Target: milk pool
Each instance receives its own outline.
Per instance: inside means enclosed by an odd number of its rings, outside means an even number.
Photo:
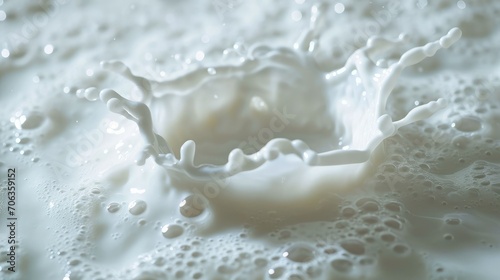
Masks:
[[[1,274],[6,279],[469,279],[497,279],[498,248],[500,180],[498,122],[498,79],[494,51],[498,41],[495,2],[444,1],[437,5],[426,1],[359,3],[349,1],[321,3],[304,1],[273,4],[223,0],[203,3],[117,2],[102,4],[71,1],[0,3],[1,80],[2,126],[2,222],[8,227],[8,169],[16,169],[16,233],[2,232]],[[11,250],[10,239],[18,245]]]

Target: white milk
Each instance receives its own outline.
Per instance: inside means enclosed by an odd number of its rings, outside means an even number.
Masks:
[[[499,244],[500,147],[498,130],[497,61],[494,47],[499,38],[495,31],[497,6],[492,3],[446,2],[436,4],[425,1],[360,3],[350,1],[321,4],[303,1],[276,4],[219,0],[205,3],[110,1],[103,4],[68,1],[14,3],[0,0],[0,103],[6,107],[1,114],[2,187],[7,185],[7,169],[16,167],[17,195],[16,272],[9,271],[10,246],[3,231],[0,245],[1,279],[430,279],[498,279],[495,264],[500,261]],[[7,226],[7,189],[3,187],[0,218]]]

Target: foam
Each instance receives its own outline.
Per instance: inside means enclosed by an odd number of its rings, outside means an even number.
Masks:
[[[42,4],[16,5],[0,2],[8,17],[0,28],[0,41],[10,54],[0,57],[0,103],[5,104],[0,127],[0,167],[15,166],[19,171],[19,274],[5,273],[5,244],[0,244],[1,278],[18,279],[332,279],[495,279],[498,253],[499,168],[497,74],[498,61],[493,51],[499,36],[494,29],[498,8],[493,1],[459,7],[455,2],[361,3],[343,2],[344,9],[298,1],[292,4],[235,3],[234,7],[207,4],[119,3],[112,1],[101,4],[61,1]],[[36,33],[28,38],[30,47],[14,42],[10,32],[23,35],[23,27]],[[42,26],[31,19],[45,12],[49,21]],[[92,16],[81,20],[74,16],[76,12]],[[243,99],[241,92],[252,91]],[[288,114],[301,118],[282,118]]]

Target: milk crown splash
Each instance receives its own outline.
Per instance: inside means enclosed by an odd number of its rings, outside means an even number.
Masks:
[[[410,123],[427,118],[445,105],[445,101],[441,99],[414,108],[401,120],[393,122],[390,116],[385,113],[386,102],[403,69],[435,54],[437,50],[449,47],[461,37],[461,31],[455,27],[438,40],[405,52],[398,61],[387,67],[377,67],[371,58],[382,53],[398,48],[406,41],[406,35],[393,41],[378,37],[370,38],[366,46],[353,53],[343,68],[327,73],[322,73],[312,61],[309,50],[280,48],[275,49],[261,46],[253,48],[244,62],[238,65],[212,67],[199,69],[173,80],[163,81],[152,81],[133,75],[128,67],[118,61],[102,63],[103,68],[118,72],[139,86],[144,95],[144,103],[127,99],[110,89],[106,89],[100,92],[100,97],[112,112],[118,113],[137,123],[146,143],[144,151],[138,163],[143,164],[146,159],[151,156],[161,165],[169,169],[177,169],[195,177],[208,177],[214,174],[223,174],[230,175],[254,169],[275,158],[279,155],[294,154],[310,166],[320,166],[339,165],[366,162],[384,139],[392,135],[401,127]],[[193,88],[208,82],[217,83],[216,77],[228,77],[234,73],[243,75],[242,80],[249,78],[253,80],[264,79],[269,69],[279,71],[283,68],[298,72],[311,72],[318,76],[312,79],[322,79],[326,86],[317,88],[326,90],[318,95],[328,101],[328,113],[334,124],[334,136],[343,139],[344,144],[343,149],[335,149],[323,152],[313,151],[303,140],[272,139],[260,151],[247,155],[239,147],[230,152],[226,164],[222,165],[207,164],[195,165],[195,141],[187,140],[180,149],[180,158],[175,157],[167,141],[168,135],[160,135],[155,132],[154,125],[163,125],[164,119],[153,119],[151,112],[152,108],[160,108],[166,115],[170,114],[166,96],[172,95],[179,99],[185,98],[189,101],[188,96],[177,93],[188,89],[187,84]],[[175,93],[153,92],[151,88],[173,90]],[[254,100],[260,101],[259,96],[254,96]],[[235,95],[248,93],[231,92]],[[302,70],[298,67],[309,67]],[[311,45],[302,43],[296,45]],[[345,91],[339,93],[339,88]],[[217,73],[212,76],[211,71]]]

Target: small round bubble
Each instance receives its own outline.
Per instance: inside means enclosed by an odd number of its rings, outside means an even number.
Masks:
[[[353,263],[350,261],[346,259],[338,259],[334,260],[330,263],[332,268],[333,268],[339,272],[343,272],[343,273],[347,272],[351,270],[353,266]]]
[[[147,204],[145,201],[141,200],[135,200],[131,202],[130,202],[128,207],[129,211],[132,215],[139,215],[145,212],[146,208],[147,208]]]
[[[341,247],[348,252],[354,255],[363,255],[365,252],[365,247],[363,243],[363,242],[360,241],[355,239],[348,239],[350,240],[345,240],[340,243]]]
[[[182,226],[174,224],[166,224],[168,225],[164,225],[161,230],[164,237],[170,239],[178,237],[183,234],[184,230],[184,229]]]
[[[283,253],[283,257],[284,257],[292,261],[301,263],[305,262],[309,262],[314,259],[314,250],[310,247],[304,244],[296,244],[298,245],[293,245],[289,248]]]
[[[109,213],[113,213],[117,212],[120,208],[120,204],[115,202],[111,202],[111,204],[110,202],[106,208]]]
[[[180,203],[179,208],[180,213],[185,217],[192,218],[192,217],[196,217],[200,215],[204,212],[206,205],[205,207],[205,202],[201,196],[197,195],[189,195]]]

